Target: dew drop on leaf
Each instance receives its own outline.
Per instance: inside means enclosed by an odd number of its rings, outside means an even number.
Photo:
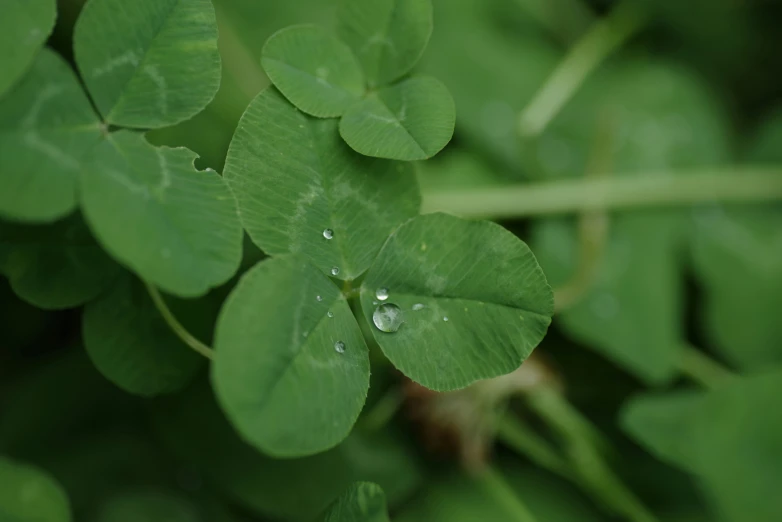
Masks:
[[[327,317],[332,318],[334,315],[335,314],[331,311],[328,311],[327,313]]]
[[[325,239],[329,240],[333,238],[334,234],[333,230],[329,228],[325,228],[327,229],[324,229],[322,234]]]
[[[373,324],[381,331],[390,333],[397,332],[404,320],[403,313],[397,305],[390,303],[385,303],[377,307],[373,314]]]
[[[339,353],[344,353],[345,349],[345,343],[341,341],[337,341],[334,345],[334,349]]]
[[[335,266],[331,268],[331,275],[334,276],[338,275],[340,271],[341,270],[337,267]]]
[[[449,320],[450,319],[446,316],[444,316],[443,319],[444,322],[448,322]]]
[[[412,306],[412,310],[415,311],[419,311],[423,309],[424,307],[424,305],[420,303],[417,303]]]
[[[318,295],[317,294],[316,299],[319,303],[320,302],[323,300],[322,296]]]
[[[386,287],[381,287],[376,290],[376,294],[375,294],[378,301],[384,301],[388,299],[389,295],[389,291]]]

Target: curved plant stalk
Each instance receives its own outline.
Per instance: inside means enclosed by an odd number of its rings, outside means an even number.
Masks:
[[[782,168],[746,165],[678,173],[664,172],[612,179],[579,179],[532,183],[490,188],[473,188],[468,190],[447,190],[429,194],[423,200],[423,213],[442,211],[472,218],[478,217],[494,219],[578,213],[593,210],[634,209],[683,205],[712,202],[739,203],[781,201],[782,197]]]
[[[214,353],[213,349],[203,343],[193,336],[176,318],[168,306],[157,288],[150,283],[144,282],[148,292],[155,306],[165,321],[176,335],[188,346],[198,353],[209,359],[213,359]]]
[[[616,6],[609,15],[595,23],[573,46],[521,114],[519,124],[519,133],[524,139],[539,135],[583,83],[587,76],[601,64],[607,56],[622,45],[643,26],[645,18],[639,10],[637,2],[626,0]]]
[[[682,349],[682,354],[679,363],[679,368],[682,373],[692,380],[709,389],[716,389],[736,378],[735,374],[715,361],[707,355],[698,349],[690,345],[686,344]]]
[[[513,515],[513,522],[538,522],[538,520],[521,500],[513,489],[509,486],[500,472],[492,468],[487,468],[477,475],[479,483],[483,487],[486,492],[490,494]]]

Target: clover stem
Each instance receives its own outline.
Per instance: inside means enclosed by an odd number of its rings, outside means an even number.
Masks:
[[[517,4],[523,9],[539,24],[562,41],[569,43],[576,41],[594,22],[595,17],[588,5],[580,0],[517,0]]]
[[[715,361],[697,348],[688,345],[684,345],[679,363],[679,368],[681,372],[692,380],[709,389],[715,389],[735,378],[735,374]]]
[[[507,413],[500,419],[496,428],[497,439],[507,446],[530,460],[539,466],[569,480],[573,480],[573,475],[567,463],[545,439],[526,426],[521,420],[511,413]]]
[[[618,48],[642,27],[645,19],[636,2],[625,0],[616,7],[610,14],[598,21],[576,42],[523,111],[519,121],[519,133],[524,138],[538,136],[583,83],[587,76],[597,68],[609,54]]]
[[[620,514],[631,522],[654,522],[658,520],[612,470],[603,455],[609,448],[600,431],[584,417],[556,390],[548,388],[542,388],[527,395],[528,404],[559,437],[577,483],[612,512]]]
[[[747,166],[677,173],[665,172],[610,179],[573,179],[486,188],[472,188],[468,190],[447,190],[424,194],[423,213],[442,211],[470,218],[479,217],[492,219],[579,213],[592,210],[629,209],[683,205],[710,202],[768,202],[782,200],[782,168]]]
[[[511,513],[515,522],[537,522],[537,520],[527,507],[518,497],[515,491],[507,483],[501,473],[491,467],[480,472],[478,476],[479,483],[483,486],[484,490],[489,493]]]
[[[400,408],[404,400],[404,395],[401,389],[397,386],[393,386],[387,390],[365,415],[362,421],[362,425],[368,430],[373,431],[383,428],[394,416]]]
[[[176,319],[157,288],[152,284],[145,282],[147,290],[155,306],[162,317],[174,333],[187,345],[195,351],[208,359],[213,359],[214,354],[214,350],[197,339]]]

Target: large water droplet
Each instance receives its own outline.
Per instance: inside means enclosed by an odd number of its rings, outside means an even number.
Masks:
[[[444,322],[448,322],[449,320],[450,319],[446,316],[444,316],[443,319]]]
[[[334,234],[333,230],[329,228],[325,228],[327,229],[324,229],[322,234],[325,239],[329,240],[333,238]]]
[[[339,353],[344,353],[345,349],[345,343],[341,341],[337,341],[334,345],[334,349]]]
[[[419,311],[423,309],[424,307],[424,305],[420,303],[417,303],[412,306],[412,310],[415,311]]]
[[[327,313],[327,317],[332,318],[334,315],[335,314],[331,311],[328,311]]]
[[[373,323],[378,329],[384,332],[390,333],[397,332],[404,320],[403,313],[397,305],[390,303],[385,303],[377,307],[373,314]]]
[[[389,295],[389,291],[386,287],[381,287],[376,290],[376,298],[380,301],[384,301],[388,299]]]
[[[332,276],[336,276],[340,273],[340,269],[336,266],[335,266],[331,268],[331,272],[330,270]]]
[[[316,299],[319,303],[320,302],[323,300],[322,296],[318,295],[317,294]]]

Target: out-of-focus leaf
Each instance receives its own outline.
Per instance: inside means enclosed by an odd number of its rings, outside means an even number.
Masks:
[[[19,297],[36,306],[47,309],[61,309],[79,306],[91,300],[104,290],[119,273],[120,267],[104,253],[94,240],[80,217],[74,216],[50,225],[34,226],[0,222],[0,271],[8,277],[12,288]]]
[[[360,66],[352,52],[345,44],[323,29],[314,25],[300,25],[284,29],[274,34],[267,42],[263,49],[261,62],[266,73],[274,84],[290,102],[303,111],[316,117],[331,117],[340,116],[349,106],[357,101],[364,91],[364,80]]]
[[[67,496],[59,484],[43,470],[2,457],[0,458],[0,519],[4,522],[68,522],[72,520]]]
[[[782,469],[778,464],[782,458],[782,415],[778,407],[778,400],[782,392],[782,372],[776,370],[748,377],[740,378],[717,390],[684,396],[680,394],[653,395],[637,398],[628,405],[622,415],[622,424],[630,434],[661,457],[675,464],[692,470],[701,481],[709,497],[728,522],[774,522],[782,510],[782,499],[775,493],[782,482]]]
[[[265,453],[285,457],[313,454],[334,446],[347,436],[365,401],[369,382],[369,362],[366,344],[349,306],[336,286],[307,262],[295,257],[281,257],[263,261],[244,275],[223,306],[216,331],[215,344],[216,356],[213,367],[213,380],[219,402],[239,433],[249,442]]]
[[[234,275],[240,264],[242,233],[234,198],[221,176],[213,171],[197,171],[192,164],[196,155],[187,149],[155,148],[145,141],[142,135],[127,131],[111,133],[93,152],[81,177],[82,205],[87,221],[101,245],[112,255],[147,281],[172,294],[183,297],[193,297],[205,294],[210,288],[220,285]]]
[[[385,160],[367,158],[353,152],[339,137],[336,120],[317,120],[299,112],[274,89],[267,89],[253,101],[242,118],[230,148],[224,175],[237,198],[243,223],[254,242],[268,254],[295,253],[305,257],[324,273],[343,279],[355,279],[367,269],[390,232],[402,222],[418,213],[420,198],[412,166]]]
[[[354,480],[352,471],[339,450],[335,449],[309,457],[293,459],[275,459],[262,455],[241,440],[221,413],[206,383],[201,382],[189,388],[179,397],[169,398],[156,405],[154,418],[156,427],[166,444],[176,456],[200,473],[209,484],[245,508],[261,515],[284,520],[309,522],[317,516]]]
[[[544,336],[551,319],[553,300],[551,290],[534,256],[525,243],[496,224],[485,222],[471,222],[443,214],[430,214],[409,220],[392,234],[369,271],[361,287],[361,303],[364,316],[372,326],[372,333],[385,354],[397,368],[410,378],[431,389],[445,391],[464,387],[475,381],[508,373],[518,368]]]
[[[419,184],[424,197],[428,191],[435,192],[439,189],[470,189],[478,187],[487,187],[500,185],[509,180],[504,171],[494,169],[476,153],[461,149],[453,149],[449,148],[435,158],[417,163],[416,170]]]
[[[347,110],[340,121],[340,133],[350,147],[362,154],[369,156],[409,161],[426,159],[435,155],[449,142],[453,134],[455,122],[455,112],[454,101],[445,85],[433,77],[421,76],[411,78],[394,85],[373,92]]]
[[[748,370],[763,369],[770,364],[782,362],[782,326],[777,311],[782,310],[782,208],[778,205],[724,207],[713,205],[694,210],[691,247],[695,272],[705,291],[703,307],[699,307],[701,320],[712,345],[731,362]],[[782,113],[778,112],[765,123],[749,145],[747,160],[752,163],[782,165]]]
[[[79,70],[98,109],[108,123],[135,128],[153,128],[166,126],[188,119],[203,109],[216,94],[220,81],[220,57],[217,46],[217,27],[214,10],[210,0],[137,0],[130,2],[119,0],[89,0],[84,7],[74,29],[74,53]]]
[[[132,490],[114,495],[103,502],[93,522],[129,522],[133,521],[156,522],[203,522],[203,518],[196,505],[181,496],[169,492],[158,490]]]
[[[56,17],[56,0],[4,0],[0,7],[0,48],[4,51],[0,65],[4,73],[0,77],[0,97],[21,77],[34,61],[35,57],[46,41],[54,26]]]
[[[385,497],[382,489],[377,484],[366,482],[358,482],[353,484],[331,505],[324,518],[324,522],[389,522]]]
[[[151,396],[176,391],[183,388],[193,379],[205,359],[183,343],[165,322],[156,308],[143,285],[126,276],[100,298],[88,304],[83,315],[83,332],[85,347],[92,361],[104,376],[124,390],[138,395]]]
[[[658,172],[718,165],[725,160],[728,148],[724,119],[706,88],[689,73],[667,64],[630,63],[592,79],[537,140],[528,144],[528,151],[538,150],[527,160],[549,178],[583,176],[595,132],[605,132],[612,146],[607,150],[611,172],[616,176],[654,175]],[[681,318],[683,289],[679,255],[686,237],[686,214],[672,209],[634,211],[611,215],[609,238],[592,284],[579,301],[562,313],[561,324],[569,334],[600,352],[636,375],[650,382],[663,382],[675,372],[684,333]],[[579,237],[573,220],[559,218],[540,221],[533,231],[533,248],[554,287],[569,283],[579,263],[578,246]]]
[[[73,211],[77,204],[77,182],[83,156],[98,143],[101,135],[100,123],[75,75],[66,62],[51,50],[43,50],[38,56],[27,75],[9,92],[0,99],[0,212],[0,216],[24,221],[51,222]]]
[[[370,85],[374,86],[387,84],[398,79],[410,71],[423,54],[432,32],[433,19],[431,0],[341,0],[338,28],[340,37],[351,47],[361,63]]]

